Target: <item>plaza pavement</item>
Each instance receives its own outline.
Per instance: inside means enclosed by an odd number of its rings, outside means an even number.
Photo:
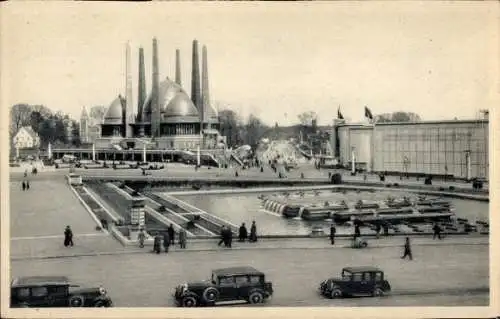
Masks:
[[[45,173],[30,177],[31,190],[24,192],[19,188],[23,176],[11,179],[10,189],[11,219],[11,276],[40,275],[66,275],[85,286],[101,284],[105,285],[117,306],[171,306],[170,294],[176,285],[185,281],[208,278],[213,268],[241,265],[252,265],[266,272],[274,285],[276,293],[266,306],[362,306],[485,305],[488,301],[488,236],[448,237],[441,241],[426,237],[412,238],[414,261],[403,261],[399,257],[402,252],[402,236],[369,240],[370,248],[358,250],[345,248],[350,244],[348,240],[340,239],[333,248],[325,238],[303,239],[263,239],[255,244],[234,242],[234,249],[216,247],[216,240],[206,240],[188,241],[188,249],[182,251],[174,247],[172,253],[158,255],[150,253],[150,248],[124,247],[106,233],[95,230],[95,222],[67,186],[62,173]],[[386,298],[350,299],[333,301],[319,297],[316,293],[317,284],[326,278],[337,275],[343,266],[376,265],[385,270],[394,290],[394,295]],[[63,247],[63,230],[68,223],[73,227],[75,236],[75,247]]]
[[[73,282],[86,286],[104,285],[118,307],[159,307],[172,306],[171,294],[176,285],[186,282],[208,279],[212,269],[245,265],[253,266],[264,272],[273,285],[276,294],[264,306],[434,306],[483,306],[488,304],[488,245],[453,246],[413,246],[414,261],[400,259],[401,249],[390,247],[368,250],[340,249],[311,249],[237,250],[203,251],[190,253],[134,254],[106,255],[87,257],[29,260],[12,260],[11,265],[11,277],[30,275],[67,275]],[[339,300],[330,300],[318,296],[316,289],[322,280],[339,275],[343,266],[377,266],[384,270],[393,290],[392,295],[384,298],[359,298]]]

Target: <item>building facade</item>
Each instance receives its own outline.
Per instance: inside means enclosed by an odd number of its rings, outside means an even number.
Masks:
[[[36,132],[29,126],[24,126],[26,127],[21,127],[14,137],[13,138],[13,144],[14,148],[19,149],[17,150],[21,149],[36,148],[40,146],[40,138]]]
[[[461,178],[471,178],[475,177],[488,178],[489,166],[489,129],[488,120],[484,119],[474,120],[428,121],[404,123],[351,124],[336,124],[334,130],[338,138],[337,152],[340,163],[345,166],[349,166],[354,152],[356,166],[364,168],[368,171],[383,172],[405,172],[419,174],[451,175]]]

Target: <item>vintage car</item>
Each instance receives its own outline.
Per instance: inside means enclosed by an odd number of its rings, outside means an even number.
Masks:
[[[112,307],[112,301],[103,287],[87,288],[77,288],[80,286],[71,284],[68,278],[63,276],[31,276],[29,277],[19,277],[14,279],[11,283],[11,307],[23,308],[34,307],[32,308],[47,307]]]
[[[347,267],[342,269],[342,278],[331,278],[324,281],[320,284],[319,290],[322,295],[331,298],[338,298],[354,296],[371,296],[378,297],[386,295],[391,292],[391,287],[388,281],[384,279],[384,272],[376,267]]]
[[[174,297],[176,304],[183,307],[208,306],[214,305],[218,302],[243,300],[253,304],[262,303],[273,294],[272,282],[265,282],[265,274],[252,267],[234,267],[229,268],[219,269],[212,271],[212,276],[211,280],[183,284],[176,287]]]

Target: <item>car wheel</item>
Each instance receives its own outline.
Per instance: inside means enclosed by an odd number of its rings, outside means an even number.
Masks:
[[[99,300],[94,303],[94,307],[106,307],[105,302],[101,300]]]
[[[182,303],[183,307],[195,307],[197,304],[196,298],[192,296],[187,296],[183,298]]]
[[[253,304],[262,303],[264,299],[262,293],[258,291],[254,291],[256,292],[252,292],[249,296],[249,302]]]
[[[376,287],[373,292],[372,295],[375,297],[380,297],[384,295],[384,291],[379,287]]]
[[[69,303],[70,307],[83,307],[84,303],[84,297],[82,296],[73,296],[69,299]]]
[[[203,298],[205,302],[210,303],[214,303],[218,298],[218,293],[217,289],[213,288],[214,287],[210,287],[206,289],[205,290],[203,293]]]
[[[339,288],[334,288],[331,292],[330,294],[330,298],[333,299],[341,298],[343,294],[341,290]]]

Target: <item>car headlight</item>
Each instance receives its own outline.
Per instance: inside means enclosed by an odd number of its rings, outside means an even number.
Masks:
[[[102,295],[106,295],[106,291],[103,287],[99,287],[99,293]]]

